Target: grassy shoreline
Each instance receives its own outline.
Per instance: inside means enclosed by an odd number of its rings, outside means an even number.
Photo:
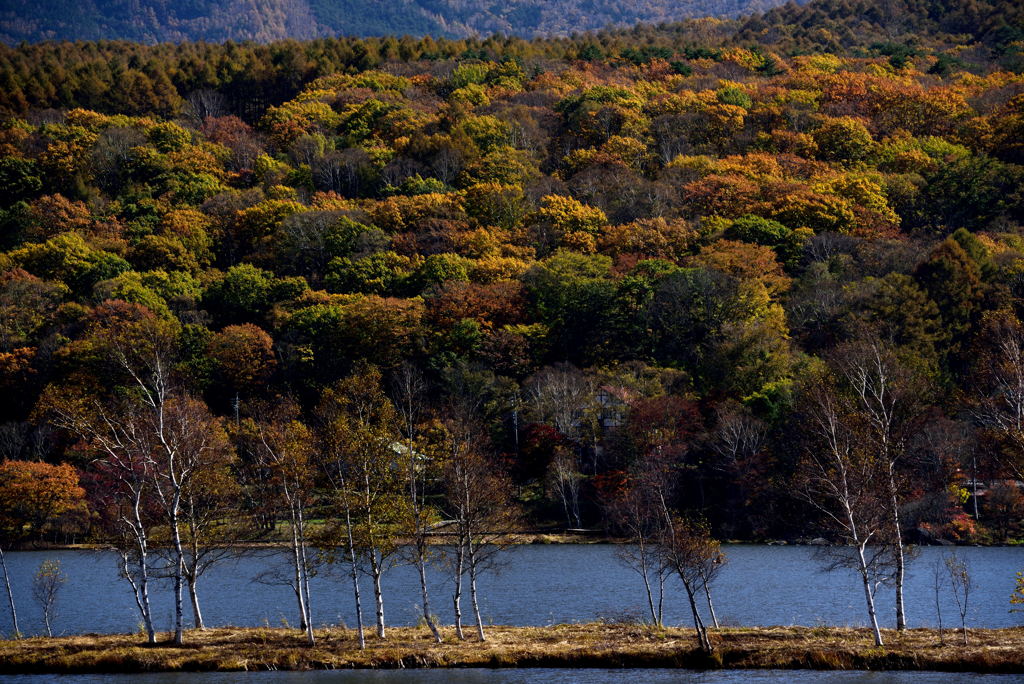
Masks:
[[[638,668],[644,667],[854,670],[922,670],[991,673],[1024,673],[1024,627],[969,630],[970,644],[964,648],[959,633],[946,629],[944,646],[936,629],[913,629],[901,634],[885,631],[886,646],[874,648],[869,629],[812,627],[724,628],[713,632],[714,653],[710,657],[697,651],[693,630],[681,628],[653,628],[642,625],[591,623],[533,627],[490,627],[484,644],[473,638],[459,643],[447,628],[444,643],[435,645],[424,627],[389,628],[387,640],[370,637],[365,652],[357,649],[353,629],[327,628],[317,631],[317,646],[307,648],[300,631],[282,628],[225,628],[188,632],[185,647],[176,648],[164,643],[149,647],[139,635],[92,635],[0,641],[0,674],[31,673],[108,673],[403,668],[507,667]]]

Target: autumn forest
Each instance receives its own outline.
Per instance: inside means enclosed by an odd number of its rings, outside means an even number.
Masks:
[[[146,554],[160,547],[176,553],[180,596],[230,542],[276,541],[293,548],[300,608],[306,553],[327,553],[378,580],[389,555],[424,566],[434,531],[456,540],[457,577],[472,580],[511,533],[576,531],[651,542],[681,576],[715,555],[716,540],[822,539],[855,547],[882,542],[885,572],[901,575],[907,543],[1008,543],[1024,539],[1024,28],[1015,3],[884,2],[871,9],[843,0],[817,0],[739,19],[706,19],[556,38],[383,38],[212,44],[42,43],[0,48],[0,524],[3,544],[92,542],[118,547],[136,592],[145,588]]]

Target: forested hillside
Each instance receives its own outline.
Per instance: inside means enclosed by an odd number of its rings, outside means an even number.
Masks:
[[[0,41],[12,45],[24,41],[124,40],[145,43],[195,41],[268,41],[342,35],[347,36],[427,35],[454,38],[497,33],[521,36],[560,35],[601,29],[612,25],[669,22],[695,17],[736,17],[780,5],[782,0],[644,0],[640,2],[557,0],[278,0],[255,2],[248,0],[190,0],[183,2],[164,0],[85,0],[81,2],[12,0],[0,8]]]
[[[818,49],[832,51],[854,49],[877,43],[903,44],[912,50],[930,37],[967,47],[972,41],[1001,53],[1024,37],[1024,5],[1010,2],[958,2],[954,0],[834,0],[801,5],[790,3],[767,12],[763,15],[745,19],[738,35],[741,39],[788,48],[815,45]]]
[[[570,40],[328,40],[257,45],[138,46],[121,43],[27,46],[2,52],[4,107],[0,154],[0,456],[71,463],[85,486],[89,505],[58,525],[110,536],[125,473],[112,454],[152,454],[149,427],[173,419],[183,450],[214,454],[196,485],[216,536],[259,536],[296,511],[280,509],[284,485],[304,492],[312,516],[337,517],[339,477],[354,468],[381,487],[374,502],[402,499],[412,478],[412,503],[386,509],[391,529],[453,515],[452,462],[474,473],[476,491],[504,493],[509,504],[486,525],[592,527],[621,533],[653,485],[674,510],[708,519],[716,536],[847,538],[831,524],[837,470],[860,478],[857,503],[912,539],[1019,540],[1024,516],[1024,390],[1024,76],[1020,72],[1019,12],[1008,3],[942,11],[935,1],[886,42],[879,27],[914,6],[894,3],[863,28],[845,2],[783,8],[760,18],[612,31]],[[44,516],[7,530],[41,534]],[[377,461],[346,462],[365,447]]]
[[[937,58],[929,69],[942,76],[955,69],[981,74],[993,69],[1024,71],[1024,20],[1020,6],[1013,2],[977,3],[949,8],[937,0],[917,5],[901,1],[863,5],[835,0],[819,0],[804,7],[791,4],[763,15],[734,20],[700,19],[656,26],[637,26],[572,37],[527,40],[505,36],[453,40],[429,37],[344,38],[273,42],[268,44],[198,43],[148,45],[128,42],[44,43],[13,48],[0,45],[0,110],[22,115],[30,110],[82,107],[105,113],[176,115],[234,114],[253,125],[269,107],[291,99],[313,79],[340,72],[350,73],[387,66],[392,72],[443,75],[453,60],[477,59],[496,61],[515,59],[531,73],[549,68],[551,60],[614,64],[638,64],[657,58],[681,64],[692,58],[715,59],[722,48],[740,48],[786,56],[819,52],[852,57],[882,56],[898,69],[912,58]],[[770,62],[760,68],[771,72]]]

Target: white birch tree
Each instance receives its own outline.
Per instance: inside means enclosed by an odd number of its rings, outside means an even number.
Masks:
[[[308,510],[313,500],[315,470],[313,460],[315,446],[312,433],[299,419],[298,405],[289,400],[282,400],[276,408],[258,407],[257,418],[244,419],[237,430],[237,440],[246,456],[248,470],[254,471],[262,486],[260,494],[264,508],[272,509],[275,518],[279,515],[288,522],[290,573],[287,581],[295,593],[300,617],[300,629],[304,631],[308,645],[315,645],[312,616],[312,600],[309,588],[309,580],[312,570],[309,554]]]
[[[509,535],[518,529],[518,516],[511,500],[512,482],[486,454],[486,438],[473,420],[465,415],[445,420],[447,451],[442,478],[445,497],[445,512],[455,525],[453,576],[456,588],[453,597],[457,637],[464,638],[461,620],[462,575],[468,576],[471,602],[478,639],[485,642],[486,638],[480,607],[478,581],[481,575],[497,568],[500,554],[509,542]]]
[[[395,408],[382,389],[381,374],[376,367],[365,366],[323,393],[320,410],[325,451],[336,492],[336,518],[345,520],[345,537],[349,542],[349,553],[364,560],[362,565],[372,582],[375,602],[376,629],[379,639],[386,636],[382,576],[395,562],[398,549],[398,531],[404,526],[408,513],[407,500],[404,494],[397,446],[401,445]]]
[[[850,390],[854,410],[859,414],[866,429],[861,431],[861,438],[883,471],[887,499],[889,523],[887,536],[894,560],[894,577],[897,631],[906,630],[904,591],[907,557],[901,519],[904,487],[900,479],[908,447],[908,439],[915,431],[927,388],[909,368],[901,362],[892,349],[875,339],[867,339],[843,346],[836,350],[833,363],[838,369]]]
[[[401,422],[402,447],[400,451],[401,465],[408,500],[407,535],[410,541],[404,551],[417,572],[420,586],[422,616],[436,643],[442,643],[442,637],[430,608],[430,597],[427,582],[427,567],[432,558],[431,529],[438,519],[436,508],[428,503],[427,492],[431,480],[438,477],[436,460],[432,451],[428,449],[420,433],[424,413],[423,406],[427,386],[422,374],[409,363],[405,363],[398,370],[393,380],[395,403]]]
[[[858,444],[855,422],[830,379],[821,380],[807,390],[800,418],[806,439],[796,492],[820,514],[827,527],[854,556],[855,566],[862,583],[869,618],[876,646],[884,645],[878,622],[875,595],[879,579],[878,569],[883,557],[881,550],[888,521],[885,473],[876,460]]]

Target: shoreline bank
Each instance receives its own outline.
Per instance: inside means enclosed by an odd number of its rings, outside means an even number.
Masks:
[[[1024,627],[996,629],[969,629],[969,646],[963,646],[961,633],[947,628],[942,638],[935,629],[884,630],[885,646],[875,648],[869,628],[794,627],[724,628],[710,632],[715,650],[710,656],[698,651],[693,629],[625,624],[586,623],[535,627],[489,627],[486,643],[473,638],[457,642],[451,628],[444,628],[445,642],[436,645],[425,627],[391,627],[385,640],[368,634],[366,651],[358,650],[354,630],[339,628],[317,629],[317,646],[306,646],[302,632],[285,628],[222,628],[188,631],[183,648],[164,642],[148,647],[141,635],[92,635],[0,641],[0,674],[51,673],[55,674],[360,669],[496,667],[599,668],[774,669],[938,671],[989,673],[1024,673]]]
[[[573,545],[630,544],[630,539],[599,534],[583,533],[545,532],[522,532],[509,535],[502,543],[514,546],[541,545]],[[4,550],[11,551],[66,551],[70,550],[95,551],[112,549],[110,545],[98,542],[89,542],[70,544],[62,544],[43,542],[30,542]],[[816,547],[833,545],[824,540],[812,539],[783,540],[779,539],[754,540],[739,539],[720,540],[722,544],[735,545],[796,546]],[[232,542],[224,544],[225,547],[244,549],[263,549],[288,548],[289,542],[285,539],[268,539]],[[936,542],[925,546],[931,546],[956,548],[965,547],[991,547],[995,548],[1024,546],[1012,542],[956,544],[951,542],[945,543]],[[442,545],[451,541],[446,535],[438,534],[430,543]]]

